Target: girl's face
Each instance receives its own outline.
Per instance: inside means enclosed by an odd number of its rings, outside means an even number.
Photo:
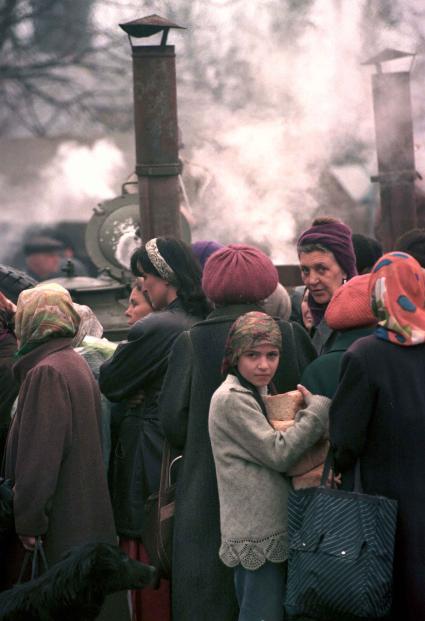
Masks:
[[[269,344],[259,344],[241,354],[238,361],[237,366],[240,373],[245,379],[258,388],[266,386],[270,383],[276,372],[279,361],[280,354],[279,349]]]
[[[336,290],[342,285],[344,280],[347,276],[343,271],[337,262],[332,252],[313,251],[308,253],[301,252],[299,257],[302,279],[304,284],[310,292],[315,302],[321,304],[327,304],[331,299]]]

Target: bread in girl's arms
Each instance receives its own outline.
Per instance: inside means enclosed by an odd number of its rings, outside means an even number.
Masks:
[[[296,414],[304,405],[304,401],[302,393],[298,390],[294,390],[285,393],[263,397],[265,404],[269,420],[277,420],[284,421],[293,420]]]
[[[285,420],[287,421],[269,419],[269,422],[273,429],[277,431],[281,431],[284,432],[295,424],[295,421],[291,420]]]

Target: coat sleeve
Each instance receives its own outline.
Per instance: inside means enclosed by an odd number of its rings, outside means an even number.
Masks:
[[[166,367],[169,352],[175,333],[170,331],[165,322],[162,326],[159,319],[153,313],[133,326],[129,334],[129,340],[119,345],[111,358],[101,365],[99,375],[99,384],[101,392],[111,401],[118,402],[126,399],[143,390],[147,382],[158,375],[161,370]]]
[[[229,446],[228,452],[233,453],[242,459],[282,472],[287,472],[299,459],[312,446],[327,432],[328,424],[328,413],[330,401],[324,397],[312,396],[310,403],[306,408],[298,412],[295,424],[284,432],[274,430],[266,419],[251,395],[240,392],[232,392],[223,396],[214,397],[211,406],[209,424],[211,438],[214,450],[214,444],[221,442]]]
[[[187,432],[189,409],[193,359],[190,332],[183,332],[176,341],[172,349],[166,375],[163,384],[159,401],[159,410],[158,415],[162,425],[165,436],[172,446],[180,450],[184,448]]]
[[[14,508],[16,532],[20,535],[36,536],[45,534],[48,529],[49,511],[57,486],[62,462],[66,457],[72,442],[72,406],[66,381],[61,374],[51,367],[43,366],[29,372],[23,385],[16,415],[19,426],[14,479]]]
[[[365,359],[349,350],[343,356],[341,367],[340,381],[330,409],[330,439],[334,454],[336,468],[338,472],[343,472],[352,468],[362,452],[365,445],[367,430],[374,406],[375,398],[375,391],[369,382]]]

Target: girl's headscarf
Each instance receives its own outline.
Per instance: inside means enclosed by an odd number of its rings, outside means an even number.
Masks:
[[[373,312],[378,320],[378,326],[375,332],[377,337],[402,346],[410,346],[425,343],[425,281],[422,269],[418,262],[408,254],[401,252],[390,252],[382,256],[375,265],[370,276],[369,291]]]
[[[275,347],[280,351],[282,347],[282,340],[280,328],[275,320],[270,316],[264,313],[256,311],[252,311],[240,316],[232,325],[229,332],[225,348],[225,352],[222,367],[222,374],[226,376],[230,369],[234,369],[242,353],[261,344],[269,344]]]
[[[15,320],[15,331],[19,342],[20,348],[17,353],[18,356],[24,355],[36,347],[54,338],[63,337],[74,337],[80,324],[80,317],[74,308],[71,296],[65,288],[55,283],[41,284],[31,289],[25,290],[19,295]]]

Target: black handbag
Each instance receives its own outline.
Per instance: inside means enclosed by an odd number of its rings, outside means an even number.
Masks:
[[[159,491],[150,495],[145,503],[143,543],[148,554],[150,563],[158,569],[158,577],[171,578],[173,532],[175,505],[175,476],[174,469],[178,461],[182,456],[174,453],[167,441],[164,441],[161,466],[160,485]]]
[[[285,607],[289,616],[310,616],[317,620],[330,621],[355,621],[359,619],[384,617],[390,612],[391,604],[393,559],[396,525],[397,501],[383,497],[361,493],[360,467],[357,463],[354,492],[338,490],[332,477],[331,487],[326,487],[331,465],[331,454],[329,453],[325,463],[320,487],[290,492],[288,503],[288,535],[289,545],[288,578]]]

